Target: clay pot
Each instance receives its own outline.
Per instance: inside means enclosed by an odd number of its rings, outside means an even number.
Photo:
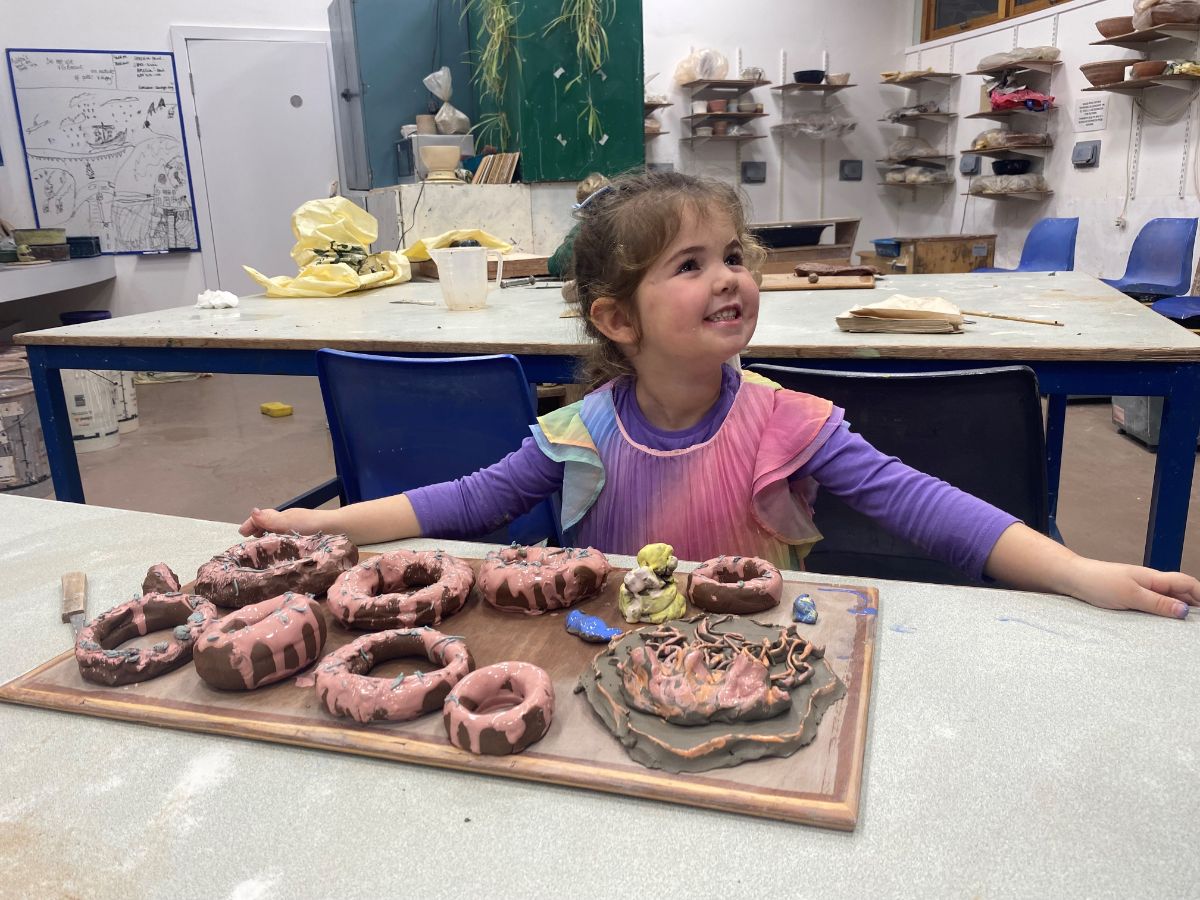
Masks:
[[[1167,65],[1167,60],[1147,60],[1135,63],[1132,65],[1132,77],[1136,79],[1148,79],[1157,77],[1163,74]]]
[[[730,123],[726,120],[721,120],[713,123],[713,136],[724,136],[728,134]]]
[[[1174,24],[1191,24],[1200,22],[1200,3],[1193,0],[1180,0],[1180,2],[1166,3],[1149,8],[1151,27]]]
[[[1109,60],[1084,64],[1080,66],[1080,70],[1091,84],[1098,87],[1118,83],[1124,80],[1125,69],[1130,63],[1125,60]]]
[[[1101,19],[1095,23],[1097,29],[1104,38],[1112,38],[1121,35],[1129,34],[1134,31],[1133,20],[1131,16]]]
[[[727,111],[728,101],[727,99],[712,99],[707,102],[707,112],[712,113],[723,113]]]
[[[828,85],[845,85],[849,83],[850,73],[832,73],[827,75],[825,80]]]

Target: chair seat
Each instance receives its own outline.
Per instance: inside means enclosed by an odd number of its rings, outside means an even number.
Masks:
[[[972,273],[977,274],[1008,273],[1012,273],[1018,271],[1015,269],[1011,269],[995,267],[982,267],[972,270]]]

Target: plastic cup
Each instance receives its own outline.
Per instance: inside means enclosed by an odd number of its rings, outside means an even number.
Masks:
[[[481,309],[486,306],[486,298],[489,291],[499,286],[502,276],[503,256],[497,251],[482,247],[459,247],[455,248],[433,249],[429,251],[438,269],[438,276],[444,302],[449,310],[458,311]],[[497,262],[495,283],[488,280],[488,260],[492,256]]]

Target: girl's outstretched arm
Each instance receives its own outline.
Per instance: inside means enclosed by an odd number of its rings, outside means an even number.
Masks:
[[[258,537],[268,532],[310,534],[320,531],[346,534],[353,543],[360,545],[421,536],[421,530],[411,503],[405,493],[358,503],[335,509],[317,510],[294,508],[282,512],[272,509],[254,509],[239,529],[242,535]]]
[[[995,544],[985,564],[985,574],[1009,586],[1025,590],[1070,595],[1100,608],[1137,610],[1175,618],[1185,618],[1191,606],[1200,606],[1200,583],[1194,577],[1178,572],[1166,573],[1140,566],[1100,561],[1080,556],[1063,546],[1020,523],[1015,523],[1005,530]]]

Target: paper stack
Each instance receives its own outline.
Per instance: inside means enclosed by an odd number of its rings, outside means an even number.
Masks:
[[[964,320],[961,311],[953,304],[940,297],[913,297],[897,294],[885,300],[865,306],[856,306],[835,318],[840,329],[848,332],[921,334],[926,333],[959,333]]]

